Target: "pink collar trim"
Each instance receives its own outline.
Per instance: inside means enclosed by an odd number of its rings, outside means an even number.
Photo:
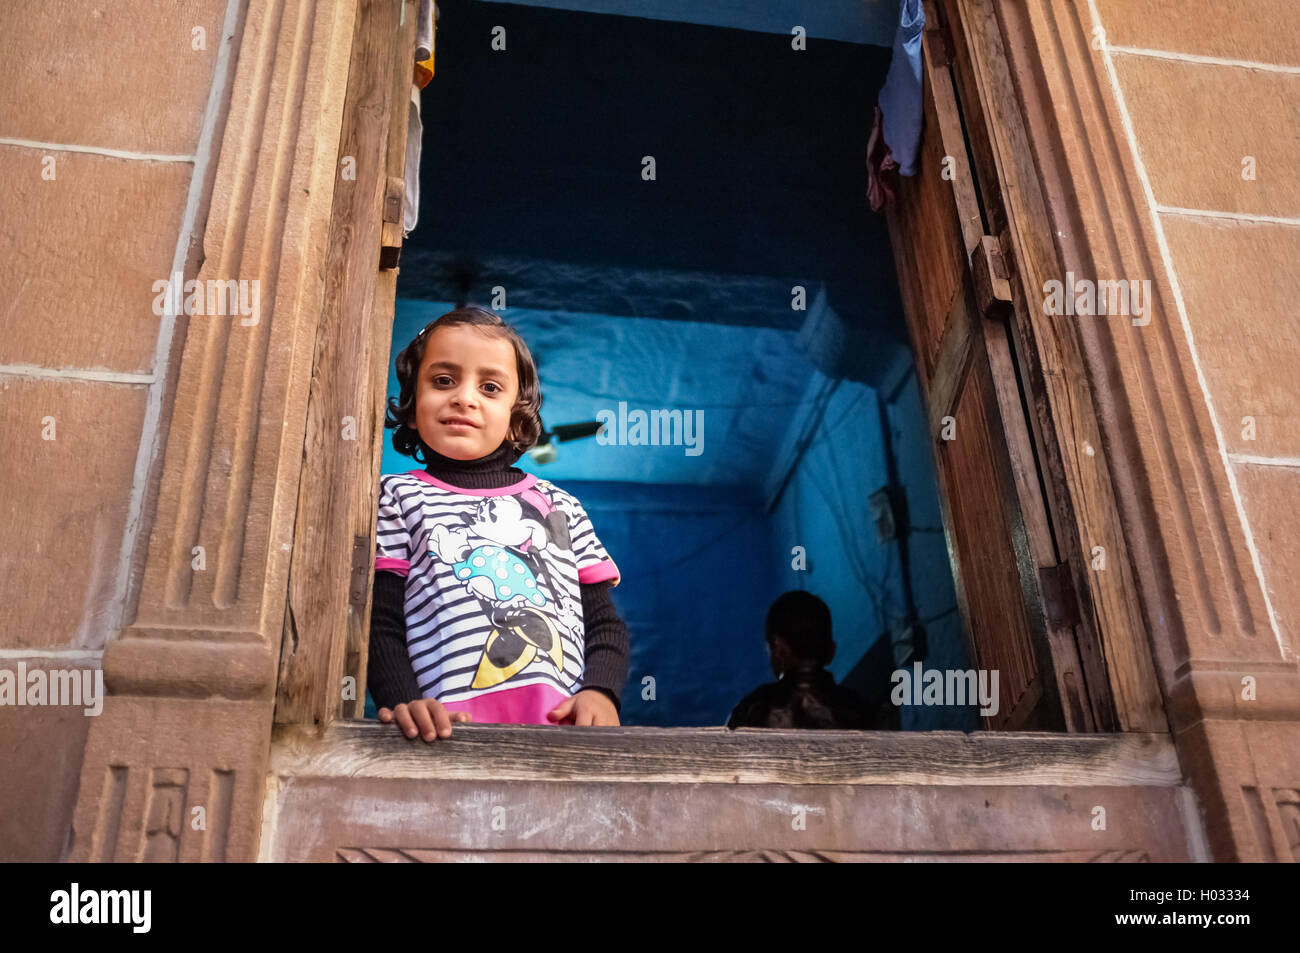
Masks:
[[[412,470],[407,473],[433,485],[448,491],[464,495],[488,497],[511,495],[534,485],[537,481],[537,477],[533,474],[526,474],[523,479],[514,484],[503,487],[480,489],[458,487],[436,478],[424,470]]]

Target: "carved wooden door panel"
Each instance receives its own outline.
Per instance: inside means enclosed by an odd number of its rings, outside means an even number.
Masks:
[[[948,44],[933,6],[927,2],[923,55],[924,123],[917,175],[898,179],[897,197],[888,214],[901,292],[923,392],[926,398],[954,581],[975,668],[998,672],[998,708],[983,719],[986,729],[1103,731],[1085,694],[1074,630],[1078,623],[1069,568],[1059,561],[1045,500],[1041,470],[1028,420],[1008,323],[1014,304],[1001,242],[986,232],[984,197],[997,183],[976,182],[967,137],[980,115],[963,114],[954,89]]]

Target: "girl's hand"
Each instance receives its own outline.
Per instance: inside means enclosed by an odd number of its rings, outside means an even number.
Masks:
[[[395,709],[379,708],[378,715],[381,724],[395,722],[408,738],[415,738],[418,732],[426,742],[431,742],[440,737],[444,739],[451,737],[451,726],[453,722],[468,723],[473,720],[469,712],[449,712],[437,700],[421,698],[408,703],[398,704]]]
[[[565,700],[548,714],[551,721],[557,723],[570,723],[576,726],[616,726],[620,724],[617,711],[612,701],[603,692],[593,689],[585,689]]]

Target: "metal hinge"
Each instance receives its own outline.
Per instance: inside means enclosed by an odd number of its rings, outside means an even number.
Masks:
[[[1070,567],[1066,562],[1055,566],[1040,567],[1038,571],[1039,589],[1048,626],[1052,629],[1071,629],[1080,624],[1081,620],[1077,595],[1073,582]]]
[[[387,180],[383,207],[381,229],[380,268],[385,270],[396,268],[399,263],[402,248],[405,194],[405,180],[399,177],[389,176]]]
[[[1012,298],[1009,272],[998,239],[985,234],[972,254],[971,263],[972,276],[979,313],[988,319],[1003,320],[1009,316],[1012,310]]]
[[[371,556],[371,546],[369,537],[354,536],[349,603],[353,607],[364,608],[367,592],[367,585],[370,574]]]

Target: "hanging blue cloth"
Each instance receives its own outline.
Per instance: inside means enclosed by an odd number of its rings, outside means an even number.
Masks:
[[[916,159],[922,121],[921,51],[922,33],[925,21],[921,0],[901,0],[899,26],[894,40],[892,60],[878,100],[883,116],[883,136],[902,175],[911,176],[916,174]]]

